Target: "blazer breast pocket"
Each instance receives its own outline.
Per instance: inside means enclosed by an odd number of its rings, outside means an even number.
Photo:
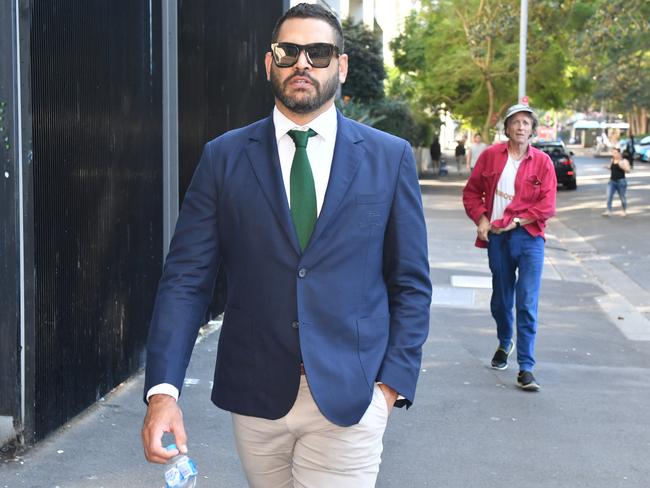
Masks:
[[[359,218],[359,228],[370,228],[383,227],[385,222],[389,198],[387,194],[383,192],[382,193],[364,194],[357,194],[355,199],[357,208],[357,214]]]

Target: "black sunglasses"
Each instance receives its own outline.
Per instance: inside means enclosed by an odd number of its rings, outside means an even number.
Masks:
[[[339,55],[340,50],[336,45],[325,43],[314,43],[305,45],[301,45],[292,43],[281,42],[271,44],[271,49],[275,65],[282,68],[290,67],[296,64],[300,56],[301,51],[304,51],[308,62],[312,66],[316,68],[325,68],[329,66],[331,59],[334,54]]]

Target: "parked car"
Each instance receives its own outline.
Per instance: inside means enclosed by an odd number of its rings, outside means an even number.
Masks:
[[[650,150],[650,135],[642,135],[638,136],[634,136],[634,143],[635,153],[634,158],[643,161],[648,161],[648,150]],[[624,138],[619,141],[619,147],[622,152],[626,149],[628,142],[628,138]],[[643,155],[646,154],[645,159],[644,159]]]
[[[563,185],[564,188],[571,190],[577,189],[576,170],[573,158],[574,153],[567,150],[562,141],[544,141],[532,143],[532,145],[548,154],[553,162],[558,183]]]
[[[650,136],[646,136],[639,140],[639,142],[635,144],[635,158],[641,160],[639,161],[647,162],[649,161],[650,151]]]

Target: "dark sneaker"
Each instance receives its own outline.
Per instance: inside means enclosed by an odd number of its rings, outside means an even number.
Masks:
[[[491,368],[499,370],[505,370],[507,367],[507,362],[508,358],[514,349],[514,342],[515,341],[511,340],[507,351],[499,346],[493,357],[491,363]]]
[[[524,390],[533,391],[540,391],[540,386],[536,381],[531,371],[520,371],[517,378],[517,386]]]

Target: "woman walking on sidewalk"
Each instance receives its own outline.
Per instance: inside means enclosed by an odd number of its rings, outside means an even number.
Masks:
[[[611,171],[610,179],[608,183],[607,210],[601,215],[606,216],[610,216],[612,211],[612,203],[615,191],[617,192],[621,201],[622,209],[622,215],[626,216],[627,203],[626,192],[627,186],[626,173],[630,172],[631,168],[629,161],[623,158],[618,147],[612,148],[612,158],[610,164],[605,167]]]
[[[540,388],[532,372],[535,365],[535,346],[538,302],[544,258],[544,231],[547,219],[555,214],[556,190],[557,182],[553,164],[548,155],[528,144],[539,123],[535,114],[527,105],[514,105],[507,110],[504,126],[508,142],[503,144],[494,144],[481,153],[463,191],[463,202],[467,214],[477,226],[476,247],[487,248],[493,288],[490,307],[497,327],[498,347],[491,361],[491,367],[498,370],[506,370],[509,356],[515,348],[515,330],[518,368],[517,386],[527,391],[536,391]],[[512,309],[516,309],[516,329]]]

